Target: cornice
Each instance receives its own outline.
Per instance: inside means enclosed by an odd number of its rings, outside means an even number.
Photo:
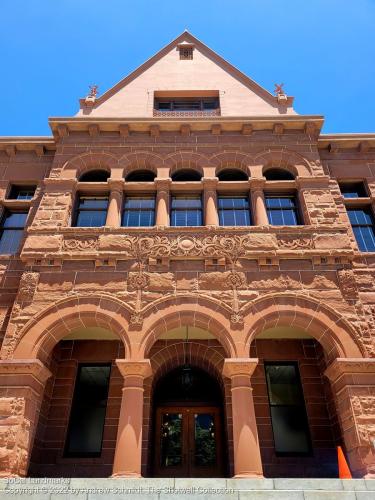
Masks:
[[[119,118],[107,117],[50,117],[49,122],[53,134],[57,138],[61,137],[60,129],[64,126],[64,134],[76,131],[89,133],[93,124],[97,125],[99,132],[120,132],[126,125],[128,133],[135,132],[150,132],[157,127],[159,132],[180,132],[182,126],[189,125],[191,131],[203,131],[212,132],[212,127],[219,125],[221,132],[236,131],[243,134],[243,127],[251,127],[253,132],[266,130],[273,133],[275,124],[282,126],[283,131],[294,130],[300,130],[306,133],[306,125],[312,126],[318,135],[324,121],[323,115],[273,115],[261,116],[235,116],[191,117],[182,118],[178,117],[134,117],[130,118],[124,117]]]
[[[338,380],[341,376],[346,375],[371,374],[375,377],[375,362],[375,358],[337,358],[327,368],[324,373],[330,381],[334,382]]]

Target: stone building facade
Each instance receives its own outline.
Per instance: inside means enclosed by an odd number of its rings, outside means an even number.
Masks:
[[[375,134],[320,134],[324,117],[299,115],[293,110],[293,100],[279,87],[273,96],[189,34],[184,33],[100,98],[94,88],[80,103],[80,112],[74,117],[50,119],[52,137],[0,137],[0,197],[2,208],[0,251],[1,283],[0,310],[2,341],[0,368],[0,472],[2,476],[200,476],[333,477],[337,475],[336,445],[343,446],[354,477],[375,477],[375,267],[373,209],[375,194]]]

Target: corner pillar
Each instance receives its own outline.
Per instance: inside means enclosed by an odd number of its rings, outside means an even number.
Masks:
[[[38,359],[27,359],[25,360],[0,360],[0,477],[23,477],[27,475],[35,435],[46,382],[52,373]]]
[[[330,381],[336,405],[336,408],[350,468],[354,477],[362,477],[375,479],[375,437],[374,433],[375,425],[375,358],[336,358],[326,370],[325,374]]]
[[[170,224],[169,208],[170,188],[171,178],[156,178],[154,182],[155,182],[157,192],[156,195],[156,209],[155,226],[169,226]]]
[[[143,405],[144,379],[152,375],[150,360],[146,359],[135,361],[130,361],[118,359],[116,363],[124,379],[122,394],[121,408],[119,420],[116,446],[112,477],[141,477],[142,430],[143,422]]]
[[[223,371],[223,375],[231,379],[232,409],[234,452],[234,467],[235,477],[239,478],[248,477],[263,477],[262,463],[261,458],[252,391],[251,382],[251,377],[258,363],[258,358],[226,358],[224,364]]]

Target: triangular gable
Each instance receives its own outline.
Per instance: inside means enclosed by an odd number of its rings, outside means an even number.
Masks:
[[[154,92],[182,92],[199,94],[199,92],[218,91],[220,96],[222,116],[246,116],[250,114],[256,115],[295,114],[292,107],[293,98],[289,97],[281,101],[220,56],[187,31],[185,31],[161,50],[114,86],[99,97],[92,99],[80,99],[81,109],[77,116],[87,115],[105,117],[152,117]],[[194,56],[192,61],[179,61],[178,52],[178,46],[193,46]]]

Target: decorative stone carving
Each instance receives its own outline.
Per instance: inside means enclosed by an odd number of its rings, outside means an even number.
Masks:
[[[134,311],[130,318],[130,323],[134,325],[142,325],[143,321],[143,315],[141,314],[142,302],[142,291],[146,288],[149,283],[150,279],[148,275],[143,272],[143,268],[141,263],[138,264],[140,268],[138,273],[131,274],[129,278],[128,283],[129,287],[135,289],[136,293],[136,297],[135,302]]]
[[[39,281],[39,273],[35,272],[24,272],[21,278],[17,298],[17,302],[28,301],[32,300]]]
[[[300,249],[313,248],[313,242],[311,237],[302,237],[284,236],[280,236],[276,239],[280,248],[293,250]]]
[[[350,300],[358,300],[358,291],[354,271],[351,269],[342,269],[338,270],[339,284],[340,288],[345,299]]]
[[[240,308],[238,296],[238,289],[246,284],[246,281],[243,273],[240,273],[233,271],[228,275],[227,280],[228,286],[232,288],[233,296],[232,303],[232,307],[233,313],[231,316],[231,322],[235,324],[239,324],[243,323],[243,317],[239,310]]]
[[[137,273],[131,273],[128,280],[128,285],[129,289],[132,288],[137,290],[139,289],[143,289],[147,287],[150,281],[150,280],[149,276],[145,273],[141,272]]]
[[[62,251],[77,251],[96,250],[98,247],[98,238],[66,238],[63,240]]]
[[[355,417],[358,436],[361,445],[371,445],[375,435],[375,395],[361,396],[354,396],[351,400],[353,410]]]

